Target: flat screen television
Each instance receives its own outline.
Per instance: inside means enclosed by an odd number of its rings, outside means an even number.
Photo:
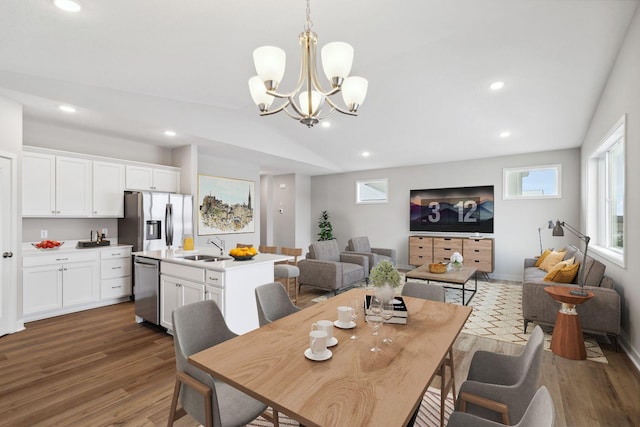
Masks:
[[[467,187],[410,190],[410,231],[432,232],[493,233],[494,227],[494,186],[474,186]]]

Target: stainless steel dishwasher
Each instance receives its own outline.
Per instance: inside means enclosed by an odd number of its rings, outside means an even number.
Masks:
[[[160,278],[160,261],[155,259],[137,256],[134,259],[135,306],[136,322],[140,323],[143,321],[147,321],[156,325],[160,325],[160,292],[159,288]]]

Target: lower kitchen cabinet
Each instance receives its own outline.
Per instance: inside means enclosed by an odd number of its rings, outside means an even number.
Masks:
[[[62,267],[55,265],[47,265],[47,266],[24,268],[23,273],[23,311],[24,315],[29,315],[35,313],[62,308]]]
[[[206,285],[205,290],[205,300],[213,300],[217,305],[221,312],[224,313],[224,302],[223,297],[224,293],[223,289],[214,286]]]
[[[172,311],[176,308],[192,303],[205,300],[205,287],[204,283],[198,283],[178,278],[161,275],[160,286],[160,299],[161,303],[160,314],[160,324],[169,330],[173,330],[172,319]]]

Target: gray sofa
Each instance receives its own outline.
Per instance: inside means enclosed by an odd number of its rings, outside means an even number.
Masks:
[[[298,266],[300,273],[298,280],[299,288],[303,285],[312,286],[332,291],[336,294],[341,291],[369,278],[369,263],[367,256],[344,252],[340,252],[337,241],[335,240],[319,241],[311,244],[305,259],[298,261]]]
[[[614,289],[614,283],[612,279],[604,275],[606,268],[604,264],[588,256],[586,265],[584,290],[594,292],[594,297],[583,304],[576,306],[583,331],[588,333],[608,336],[617,350],[617,337],[620,332],[620,296]],[[554,325],[560,304],[543,290],[547,286],[577,287],[582,273],[579,271],[573,284],[567,284],[545,281],[543,279],[547,272],[535,266],[536,258],[527,258],[524,262],[522,304],[525,334],[529,322],[545,325]],[[575,247],[571,247],[567,251],[564,260],[575,256],[576,261],[582,262],[584,254]]]
[[[345,249],[345,251],[367,256],[369,259],[369,268],[370,270],[381,261],[386,260],[390,261],[395,267],[396,263],[396,250],[388,248],[371,248],[368,237],[364,236],[360,237],[356,237],[349,239],[348,243]]]

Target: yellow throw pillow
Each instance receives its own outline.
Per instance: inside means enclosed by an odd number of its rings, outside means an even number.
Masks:
[[[539,266],[542,270],[549,272],[556,264],[562,261],[566,253],[566,249],[561,251],[551,251],[544,259]]]
[[[562,267],[562,268],[555,270],[555,269],[550,272],[545,276],[544,281],[553,281],[559,283],[572,283],[579,270],[580,263],[574,263]],[[553,273],[553,277],[547,278],[552,275]]]
[[[541,255],[538,258],[535,264],[535,267],[539,267],[540,265],[544,260],[551,252],[551,249],[545,249]]]

